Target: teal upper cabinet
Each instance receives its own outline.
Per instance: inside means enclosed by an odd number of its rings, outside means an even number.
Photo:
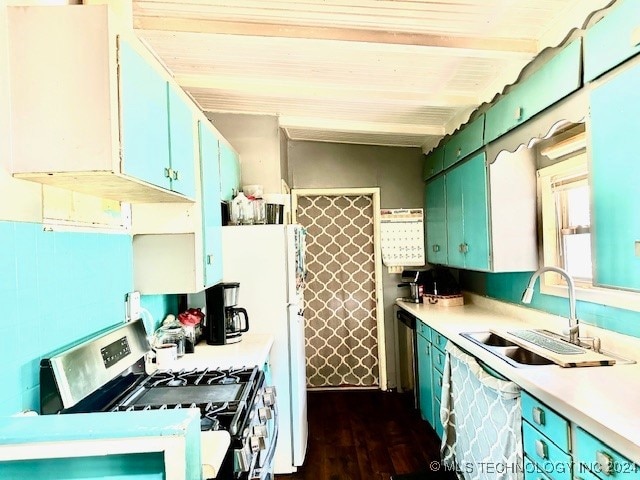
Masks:
[[[640,65],[636,64],[633,68],[627,68],[591,92],[590,105],[590,130],[592,199],[593,211],[593,241],[595,265],[594,283],[601,286],[616,287],[625,289],[640,290],[640,218],[637,209],[640,199],[638,180],[640,176],[640,162],[637,158],[640,150]]]
[[[79,9],[76,5],[59,6],[7,7],[8,49],[12,153],[11,172],[15,177],[47,184],[103,198],[134,203],[161,202],[194,203],[193,189],[172,191],[170,142],[169,122],[168,85],[173,83],[169,75],[132,32],[122,31],[106,5],[86,5]]]
[[[487,180],[484,151],[463,163],[446,174],[446,220],[448,265],[455,267],[477,270],[490,270],[489,247],[489,232],[488,213]]]
[[[491,164],[487,165],[485,150],[480,152],[450,169],[443,174],[427,182],[425,189],[426,241],[427,259],[429,263],[480,271],[503,272],[532,271],[538,268],[536,225],[536,180],[535,155],[529,149],[522,149],[516,152],[501,152]]]
[[[192,198],[196,197],[195,187],[196,183],[195,170],[194,132],[193,127],[194,121],[192,108],[181,95],[176,86],[169,86],[168,93],[169,131],[170,153],[169,174],[171,190]]]
[[[624,0],[618,2],[606,16],[587,30],[584,39],[584,82],[589,82],[634,55],[640,52],[640,3],[636,0]]]
[[[489,143],[524,122],[551,105],[578,89],[581,85],[581,40],[577,39],[568,45],[527,78],[516,85],[493,106],[486,113],[484,144]]]
[[[240,188],[241,176],[241,172],[238,154],[226,142],[222,141],[220,143],[220,159],[221,193],[221,199],[225,201],[232,201],[235,192],[237,194]]]
[[[483,146],[484,140],[485,116],[481,115],[452,136],[445,145],[444,160],[444,169],[448,168]]]
[[[169,124],[167,98],[168,83],[127,41],[121,41],[120,46],[120,85],[122,146],[123,156],[123,172],[157,186],[170,189],[171,181],[168,169],[170,164],[169,151]]]
[[[444,155],[445,149],[443,144],[435,149],[427,155],[424,162],[423,175],[423,180],[426,180],[434,176],[440,172],[444,169]]]
[[[218,139],[211,130],[203,126],[203,122],[198,122],[198,128],[200,143],[200,163],[202,182],[202,210],[204,250],[203,254],[204,264],[204,286],[208,287],[222,280],[222,234],[220,183],[220,175],[219,158],[220,152]]]
[[[443,175],[427,183],[425,187],[425,211],[426,219],[425,223],[426,227],[426,250],[428,262],[434,264],[447,264],[447,252],[446,202],[445,191],[445,176]]]

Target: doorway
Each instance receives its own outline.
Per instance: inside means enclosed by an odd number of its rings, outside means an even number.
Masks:
[[[358,189],[292,189],[292,220],[304,226],[307,231],[306,257],[307,275],[304,299],[306,367],[308,388],[321,389],[346,388],[386,388],[386,366],[384,332],[384,312],[382,302],[382,271],[379,240],[379,188]]]

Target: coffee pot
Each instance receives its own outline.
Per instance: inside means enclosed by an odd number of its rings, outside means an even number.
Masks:
[[[226,319],[226,323],[225,327],[226,331],[226,337],[227,343],[234,343],[241,340],[241,334],[249,330],[249,318],[246,309],[238,307],[226,307],[225,311]]]

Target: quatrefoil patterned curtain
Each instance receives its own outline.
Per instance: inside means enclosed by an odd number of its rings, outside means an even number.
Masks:
[[[352,196],[347,195],[333,196],[298,196],[297,219],[307,230],[306,256],[307,268],[307,282],[305,290],[305,345],[307,360],[306,370],[308,387],[370,387],[379,385],[379,370],[376,316],[373,201],[371,196],[362,195]]]

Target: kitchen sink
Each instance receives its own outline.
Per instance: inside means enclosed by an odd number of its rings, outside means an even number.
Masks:
[[[509,340],[495,333],[491,332],[469,332],[461,334],[461,335],[477,343],[489,346],[502,347],[516,347],[517,345]]]
[[[515,367],[534,366],[555,365],[554,361],[539,354],[516,344],[510,340],[494,332],[484,331],[479,332],[468,332],[460,333],[460,335],[485,349]]]
[[[597,366],[633,364],[634,360],[622,358],[610,352],[602,350],[595,351],[583,341],[578,345],[571,344],[564,337],[545,330],[515,330],[506,332],[507,336],[491,331],[466,332],[460,333],[461,336],[471,341],[512,365],[516,367],[530,366],[557,365],[564,367]],[[537,347],[532,350],[526,347],[526,342],[520,342],[529,338],[529,333],[536,336],[529,339]],[[543,342],[539,341],[541,336],[548,337],[548,341]],[[543,354],[547,351],[549,352],[548,357]],[[513,336],[513,340],[509,336]]]
[[[555,363],[553,361],[530,350],[520,347],[508,347],[501,353],[507,358],[512,360],[512,361],[522,365],[550,365]]]

